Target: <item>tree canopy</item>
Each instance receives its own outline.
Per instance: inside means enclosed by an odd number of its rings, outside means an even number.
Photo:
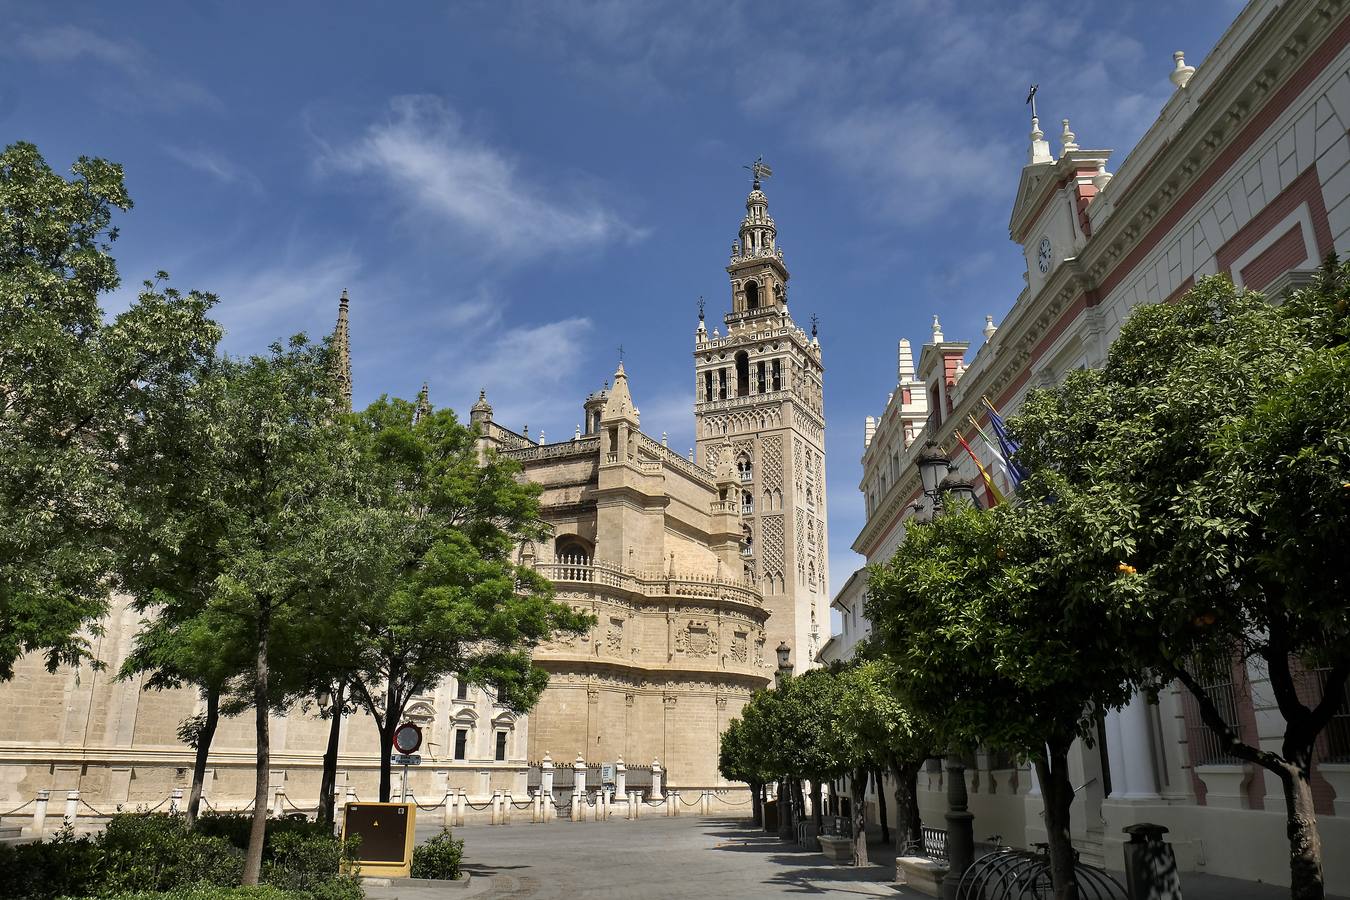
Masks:
[[[6,524],[0,531],[0,679],[12,678],[15,659],[27,652],[44,653],[48,668],[90,660],[88,640],[107,606],[108,590],[116,569],[115,546],[128,527],[124,482],[115,465],[120,440],[143,415],[212,354],[221,331],[206,317],[216,298],[196,292],[185,294],[149,282],[128,310],[107,321],[98,298],[120,286],[120,278],[109,248],[117,235],[112,216],[131,207],[120,166],[98,159],[80,158],[69,181],[51,169],[32,144],[15,143],[0,153],[0,519]]]

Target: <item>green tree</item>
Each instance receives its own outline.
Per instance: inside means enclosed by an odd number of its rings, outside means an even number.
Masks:
[[[200,457],[214,473],[213,498],[222,521],[216,546],[225,564],[212,584],[208,604],[212,615],[234,622],[232,627],[249,636],[247,669],[242,673],[255,715],[256,751],[255,805],[244,873],[245,884],[258,882],[266,819],[270,752],[269,715],[302,663],[304,649],[315,633],[314,623],[343,617],[370,582],[368,577],[384,547],[378,542],[383,532],[363,505],[353,449],[330,372],[328,351],[298,336],[286,347],[276,343],[267,356],[222,360],[210,385],[215,392]],[[180,515],[195,516],[196,508],[185,505]]]
[[[373,504],[382,522],[381,544],[386,550],[381,577],[355,610],[361,667],[352,689],[378,725],[381,764],[380,799],[390,797],[392,739],[410,699],[452,673],[465,680],[497,690],[497,702],[522,712],[532,707],[547,684],[547,673],[533,664],[529,650],[555,633],[580,633],[593,623],[592,618],[554,601],[551,582],[513,560],[521,541],[543,539],[546,527],[539,516],[539,487],[519,480],[519,465],[493,454],[480,462],[473,431],[458,422],[452,410],[421,410],[406,401],[382,398],[355,418],[356,438]]]
[[[107,322],[97,299],[121,283],[109,248],[118,231],[111,224],[114,212],[131,208],[120,166],[98,159],[80,158],[69,181],[52,170],[31,143],[15,143],[0,153],[0,520],[5,523],[0,532],[0,679],[12,678],[16,659],[27,652],[44,653],[49,670],[90,659],[88,637],[98,631],[97,620],[106,610],[117,539],[127,527],[123,482],[114,464],[121,438],[163,391],[172,388],[212,353],[220,331],[207,317],[213,296],[147,287],[129,309]]]
[[[898,854],[922,839],[917,795],[917,778],[924,762],[938,750],[932,730],[925,721],[905,706],[897,691],[900,676],[893,662],[865,642],[855,649],[856,663],[839,673],[840,693],[833,730],[848,754],[853,798],[854,833],[858,840],[855,856],[864,865],[866,860],[864,801],[867,771],[887,769],[895,782],[897,817],[896,847]],[[878,778],[878,795],[884,787]]]
[[[765,784],[772,778],[772,774],[766,775],[762,767],[762,755],[755,743],[753,731],[741,717],[730,722],[719,738],[719,752],[718,761],[719,771],[727,780],[744,782],[751,788],[752,818],[756,825],[763,825],[762,795]]]
[[[1073,373],[1059,389],[1031,396],[1012,425],[1023,446],[1020,460],[1041,474],[1042,493],[1091,511],[1094,540],[1119,547],[1122,562],[1113,590],[1148,625],[1123,652],[1184,685],[1227,752],[1276,774],[1284,789],[1290,842],[1291,894],[1300,900],[1322,897],[1321,850],[1310,786],[1315,741],[1344,697],[1350,666],[1350,613],[1343,567],[1350,519],[1350,369],[1347,364],[1347,299],[1350,295],[1350,271],[1332,258],[1315,284],[1277,307],[1256,294],[1239,292],[1222,276],[1203,280],[1178,303],[1139,308],[1126,323],[1101,370]],[[1202,671],[1240,661],[1264,667],[1286,728],[1279,749],[1259,747],[1224,718],[1202,686]],[[1322,687],[1300,685],[1302,669],[1323,668]]]
[[[1074,797],[1067,761],[1074,740],[1092,741],[1100,711],[1126,703],[1138,682],[1138,672],[1119,651],[1136,610],[1110,590],[1114,572],[1111,549],[1093,544],[1078,509],[1067,503],[1031,503],[999,506],[984,512],[967,508],[912,527],[891,562],[871,567],[866,608],[877,647],[893,660],[904,705],[935,725],[938,740],[950,748],[991,747],[1033,760],[1041,784],[1055,895],[1060,900],[1077,898],[1070,833],[1070,806]]]

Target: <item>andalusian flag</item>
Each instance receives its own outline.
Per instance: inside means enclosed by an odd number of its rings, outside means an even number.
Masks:
[[[974,452],[964,437],[958,431],[954,434],[960,443],[974,462],[980,473],[994,504],[1003,503],[1004,499],[991,476]]]

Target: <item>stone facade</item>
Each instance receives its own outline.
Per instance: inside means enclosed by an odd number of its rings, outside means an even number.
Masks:
[[[550,683],[530,716],[529,759],[581,754],[589,761],[662,762],[671,788],[722,786],[716,765],[719,734],[746,704],[752,691],[768,684],[772,652],[765,649],[769,612],[758,589],[742,580],[740,507],[731,497],[739,484],[728,458],[715,473],[702,469],[642,432],[622,363],[612,382],[585,402],[587,429],[565,442],[538,445],[496,423],[484,397],[470,415],[480,430],[482,449],[520,462],[527,480],[543,486],[542,511],[554,534],[548,545],[520,547],[521,560],[554,581],[559,599],[596,617],[590,632],[540,646],[535,660],[550,673]]]
[[[1252,0],[1200,66],[1192,69],[1178,53],[1169,76],[1176,89],[1155,122],[1113,176],[1107,169],[1111,151],[1083,149],[1064,120],[1057,160],[1036,119],[1010,222],[1010,237],[1025,250],[1026,286],[997,327],[990,316],[973,359],[966,343],[947,340],[937,319],[914,372],[907,342],[901,341],[898,381],[881,415],[866,422],[861,485],[868,517],[852,547],[872,562],[888,559],[899,545],[920,490],[915,458],[928,436],[949,450],[961,476],[979,483],[979,474],[954,437],[987,396],[1005,415],[1014,411],[1029,388],[1057,383],[1075,367],[1098,365],[1133,307],[1177,298],[1202,276],[1218,273],[1275,297],[1310,278],[1325,253],[1350,251],[1350,3]],[[1138,696],[1124,710],[1108,712],[1097,746],[1076,745],[1073,755],[1073,839],[1086,861],[1121,866],[1122,827],[1143,821],[1165,824],[1182,868],[1287,885],[1289,876],[1281,787],[1266,772],[1220,759],[1185,692],[1174,687],[1153,704]],[[1020,847],[1045,839],[1040,797],[1030,770],[980,753],[966,774],[977,835],[997,833]],[[1330,746],[1329,736],[1313,784],[1324,848],[1350,844],[1350,745]],[[1256,665],[1239,665],[1227,684],[1238,729],[1246,740],[1278,746],[1282,722],[1263,673]],[[924,821],[938,823],[944,810],[943,774],[935,764],[919,780]],[[1350,860],[1328,852],[1325,861],[1328,894],[1350,891]],[[861,612],[857,591],[839,596],[839,609],[847,619]],[[1007,487],[992,458],[973,441],[986,466]]]

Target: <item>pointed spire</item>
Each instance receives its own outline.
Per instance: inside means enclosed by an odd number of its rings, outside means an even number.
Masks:
[[[471,424],[478,424],[488,422],[492,420],[493,409],[490,403],[486,399],[486,390],[481,388],[479,398],[471,408],[470,413],[470,420]]]
[[[337,322],[332,336],[333,366],[333,375],[338,384],[345,411],[352,411],[352,389],[353,385],[350,353],[349,330],[349,303],[348,292],[344,289],[340,296]]]
[[[613,377],[613,387],[609,389],[602,415],[602,421],[611,421],[621,419],[625,419],[636,422],[637,414],[629,389],[627,376],[621,359]]]
[[[897,354],[897,368],[898,382],[914,381],[914,363],[913,354],[910,342],[907,338],[901,338],[898,343]]]
[[[428,382],[424,381],[418,394],[413,417],[413,424],[417,425],[425,415],[431,412],[431,406],[429,402],[429,389]]]

